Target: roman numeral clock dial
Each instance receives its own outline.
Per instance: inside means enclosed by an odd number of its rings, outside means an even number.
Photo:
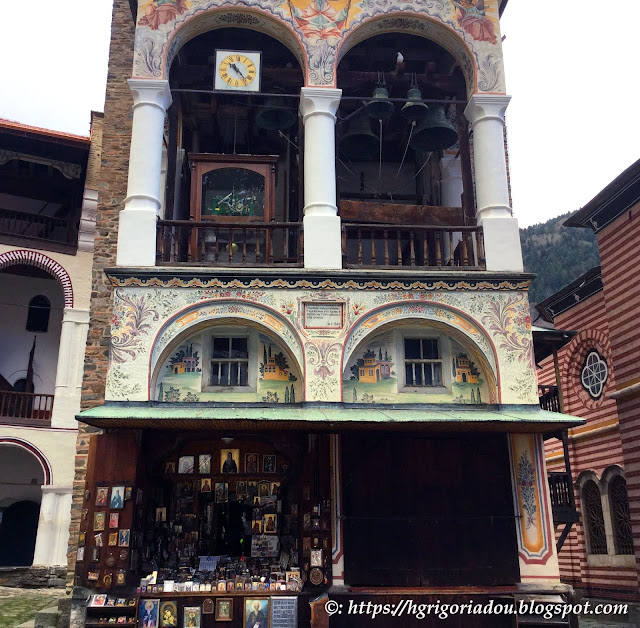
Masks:
[[[214,86],[216,90],[235,91],[252,91],[256,92],[260,90],[260,74],[261,52],[249,52],[222,50],[216,50],[216,69]]]

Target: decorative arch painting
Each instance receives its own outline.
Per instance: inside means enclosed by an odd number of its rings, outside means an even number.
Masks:
[[[336,87],[336,69],[342,47],[345,51],[352,46],[351,37],[358,41],[383,32],[406,32],[427,37],[446,48],[457,60],[465,74],[468,95],[477,92],[505,93],[497,0],[400,0],[394,3],[384,0],[243,0],[232,2],[225,0],[139,0],[133,75],[137,78],[168,78],[168,69],[179,48],[194,36],[215,28],[236,26],[261,31],[283,42],[297,55],[306,73],[306,85],[312,86]],[[365,24],[367,28],[358,32]]]

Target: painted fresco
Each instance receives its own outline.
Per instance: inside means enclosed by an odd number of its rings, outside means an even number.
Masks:
[[[290,364],[290,359],[280,346],[264,334],[258,334],[258,359],[257,390],[245,392],[222,392],[203,391],[203,385],[207,376],[202,363],[202,351],[203,334],[196,334],[175,349],[164,361],[158,374],[155,386],[155,397],[156,401],[191,403],[213,401],[261,402],[274,403],[294,403],[301,400],[302,391],[300,378],[294,367]]]
[[[465,74],[468,95],[477,92],[505,93],[498,11],[496,0],[401,0],[395,3],[384,0],[249,0],[239,3],[226,0],[139,0],[133,78],[167,78],[168,68],[181,46],[195,36],[216,28],[237,26],[263,32],[281,41],[296,54],[306,75],[306,85],[336,87],[336,68],[342,55],[351,47],[368,37],[385,32],[404,32],[427,37],[447,49],[457,60]]]
[[[398,382],[403,366],[396,359],[397,342],[394,333],[385,333],[359,347],[349,361],[343,375],[343,398],[344,402],[363,403],[443,403],[476,404],[486,403],[496,394],[490,395],[486,379],[476,365],[475,361],[469,357],[469,352],[454,340],[445,336],[439,340],[443,351],[441,369],[449,371],[441,374],[441,382],[432,382],[434,387],[430,392],[428,388],[418,392],[401,392],[402,383]],[[446,392],[441,388],[448,388]]]
[[[467,382],[455,382],[456,386],[447,402],[457,399],[465,403],[474,403],[538,404],[527,290],[528,282],[442,281],[381,282],[377,280],[366,281],[253,279],[245,284],[242,280],[133,278],[113,281],[116,285],[112,323],[110,363],[107,384],[107,400],[158,400],[158,390],[153,378],[162,374],[163,395],[172,387],[180,392],[180,401],[190,392],[202,401],[222,397],[202,397],[201,386],[192,383],[182,389],[169,379],[177,377],[184,382],[196,376],[183,365],[168,373],[167,348],[182,345],[209,321],[262,328],[273,344],[271,357],[282,351],[304,369],[304,379],[296,371],[293,390],[295,401],[353,402],[353,385],[344,385],[344,374],[372,343],[397,325],[420,325],[450,337],[457,347],[455,356],[462,354],[457,366],[447,365],[453,379],[453,368],[466,369],[466,358],[475,366],[466,371]],[[392,371],[397,372],[395,348],[374,347],[381,383],[355,386],[358,403],[373,397],[373,403],[382,403],[393,394]],[[337,329],[306,329],[304,325],[304,304],[343,303],[343,324]],[[283,365],[271,364],[268,377],[259,382],[259,391],[246,400],[277,399],[278,403],[286,402],[286,383]],[[402,395],[402,403],[424,403],[424,394]],[[202,351],[194,341],[191,351],[202,357]],[[469,380],[477,369],[479,386]],[[264,342],[260,362],[265,363]]]

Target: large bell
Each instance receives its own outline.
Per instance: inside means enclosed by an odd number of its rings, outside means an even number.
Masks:
[[[387,120],[394,114],[394,105],[389,99],[388,90],[383,86],[379,86],[374,89],[372,100],[368,101],[365,106],[366,113],[369,117],[380,120]]]
[[[257,115],[255,123],[258,128],[273,131],[284,130],[289,128],[295,124],[297,120],[297,113],[294,109],[283,107],[283,100],[276,97],[272,97],[267,99],[264,106]]]
[[[403,118],[411,122],[418,122],[424,119],[428,115],[429,107],[422,101],[422,95],[420,91],[417,87],[413,87],[408,90],[407,97],[407,103],[402,108],[400,114]]]
[[[410,146],[415,150],[426,152],[444,150],[450,147],[456,143],[458,139],[457,130],[446,118],[444,107],[440,104],[434,104],[429,107],[427,116],[416,126],[410,140]]]
[[[379,152],[379,138],[371,129],[370,118],[366,115],[360,114],[350,121],[347,132],[341,137],[339,148],[341,154],[351,161],[365,161],[375,158]]]

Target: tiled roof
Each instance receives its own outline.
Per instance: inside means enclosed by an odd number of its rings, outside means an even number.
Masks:
[[[53,139],[62,140],[68,140],[74,142],[80,142],[89,144],[90,140],[89,136],[77,135],[24,124],[16,121],[0,118],[0,130],[14,131],[35,134],[42,136],[48,136]]]

